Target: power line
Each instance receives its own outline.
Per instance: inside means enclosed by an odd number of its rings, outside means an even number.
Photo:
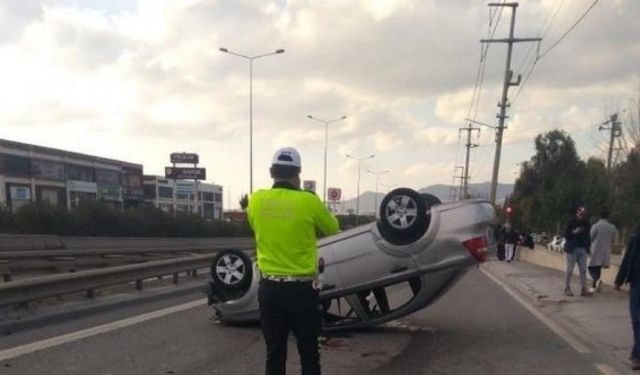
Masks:
[[[533,62],[525,76],[525,77],[513,98],[511,101],[511,105],[514,105],[517,99],[524,89],[530,77],[540,58],[538,54],[537,55],[533,61]],[[540,43],[538,43],[538,51]]]
[[[594,0],[594,1],[591,5],[574,23],[569,29],[562,34],[558,40],[554,43],[546,50],[540,54],[539,54],[538,58],[541,58],[547,54],[552,50],[571,32],[586,16],[595,6],[599,1],[600,0]]]
[[[467,118],[471,117],[471,112],[477,113],[486,68],[486,59],[490,45],[491,44],[481,45],[480,59],[476,76],[472,98],[467,115]],[[489,39],[492,39],[496,31],[501,19],[503,8],[501,7],[492,12],[490,8],[489,21],[489,27],[487,35]],[[492,29],[491,27],[496,13],[498,13],[495,24]],[[504,3],[507,0],[503,0]],[[473,108],[475,103],[475,109]],[[475,119],[475,113],[473,118]]]
[[[563,5],[565,0],[561,0],[558,6],[554,12],[548,24],[543,30],[541,37],[544,38],[547,34],[551,27],[557,15],[559,10],[562,6]]]
[[[522,83],[513,99],[511,100],[511,104],[513,105],[524,89],[529,79],[539,60],[553,49],[575,28],[586,16],[595,6],[600,0],[595,0],[591,5],[574,23],[554,44],[545,51],[541,53],[539,52],[540,48],[540,43],[537,44],[538,51],[535,58],[532,63]],[[548,31],[555,18],[560,7],[558,7],[549,25],[543,33],[543,38]]]

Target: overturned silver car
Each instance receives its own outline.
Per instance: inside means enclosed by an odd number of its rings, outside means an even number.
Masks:
[[[469,200],[442,205],[437,198],[429,194],[420,194],[408,188],[398,188],[387,194],[381,203],[379,220],[321,239],[318,243],[319,263],[325,265],[320,277],[321,286],[320,295],[324,331],[351,329],[376,325],[402,317],[424,308],[441,296],[472,266],[485,261],[490,254],[495,254],[495,243],[491,227],[496,217],[495,208],[485,200]],[[228,250],[219,253],[212,261],[211,271],[212,281],[208,283],[207,291],[209,302],[221,323],[259,321],[258,292],[259,272],[254,262],[242,251]]]

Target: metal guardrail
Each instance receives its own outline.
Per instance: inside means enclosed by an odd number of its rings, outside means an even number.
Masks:
[[[250,249],[255,246],[254,238],[221,238],[213,240],[210,245],[177,247],[175,246],[160,246],[117,248],[75,249],[71,250],[67,249],[53,250],[0,250],[0,259],[10,260],[13,259],[26,259],[39,258],[62,257],[100,256],[107,255],[128,255],[150,253],[169,253],[222,250],[231,248]]]
[[[0,284],[0,306],[14,305],[44,298],[82,291],[86,291],[90,298],[94,296],[96,288],[131,282],[135,280],[137,289],[142,289],[142,280],[161,276],[174,275],[174,283],[177,283],[177,273],[209,267],[211,259],[217,254],[213,253],[193,256],[146,262],[138,264],[113,267],[102,269],[47,276]]]

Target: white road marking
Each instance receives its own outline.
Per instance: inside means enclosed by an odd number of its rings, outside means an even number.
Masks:
[[[487,271],[480,267],[480,270],[497,284],[503,288],[506,292],[526,309],[565,341],[579,353],[586,354],[591,352],[587,347],[572,336],[566,331],[553,321],[542,313],[530,303],[525,300],[510,287],[495,277]]]
[[[50,338],[32,343],[0,351],[0,361],[2,361],[56,346],[119,329],[146,321],[193,308],[206,304],[206,300],[199,300],[175,306],[129,318],[90,328]]]
[[[609,365],[605,364],[595,364],[596,368],[604,375],[619,375],[619,372],[618,372]]]

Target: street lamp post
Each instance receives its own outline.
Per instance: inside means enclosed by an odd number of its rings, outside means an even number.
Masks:
[[[249,61],[249,130],[249,166],[250,194],[253,192],[253,139],[252,134],[253,134],[252,111],[252,88],[253,66],[253,61],[259,58],[280,54],[286,51],[283,49],[278,49],[274,52],[251,56],[248,56],[231,51],[226,48],[219,48],[220,51],[226,53],[240,57],[245,59]]]
[[[323,201],[326,205],[327,179],[327,158],[328,136],[328,126],[330,123],[343,120],[348,117],[344,115],[338,118],[331,120],[326,121],[312,116],[310,113],[307,117],[312,120],[314,120],[323,123],[325,126],[325,131],[324,154],[324,166],[323,189]]]
[[[353,159],[357,161],[357,188],[356,207],[356,211],[355,224],[353,225],[357,226],[358,222],[359,208],[359,200],[360,192],[359,194],[360,180],[360,162],[363,160],[374,158],[376,156],[373,154],[359,158],[349,154],[348,153],[345,157]]]
[[[375,183],[374,210],[374,214],[377,215],[378,209],[377,197],[378,191],[378,177],[383,174],[390,172],[389,170],[373,171],[374,170],[367,169],[367,173],[368,172],[375,175]]]

